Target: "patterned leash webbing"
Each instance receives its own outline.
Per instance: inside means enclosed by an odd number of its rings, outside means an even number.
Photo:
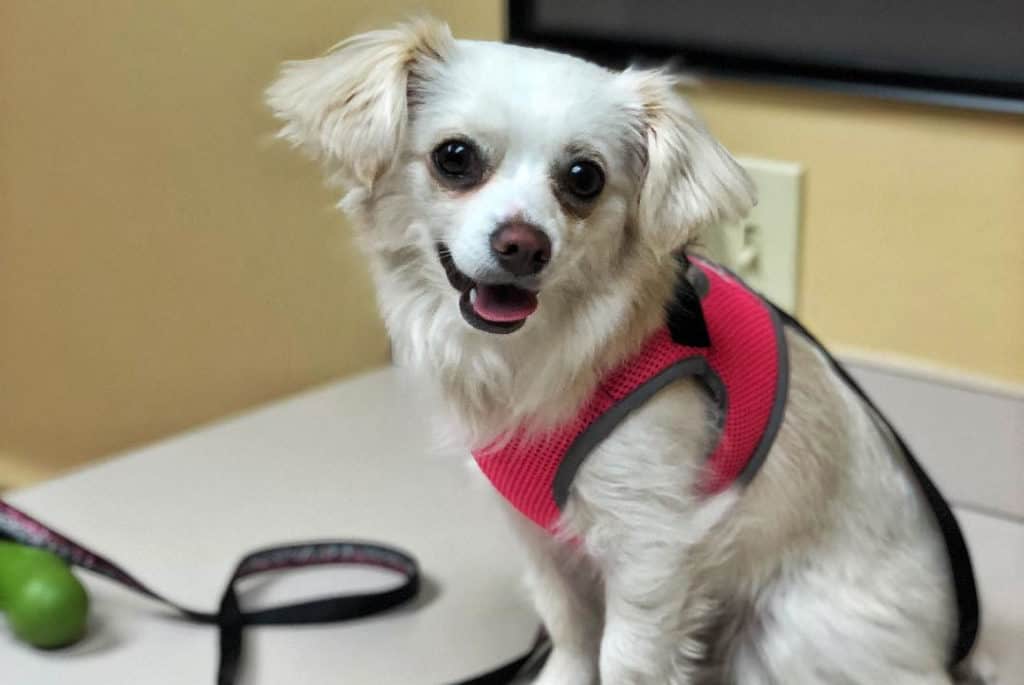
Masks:
[[[23,544],[51,551],[69,563],[112,580],[138,593],[169,606],[194,622],[218,626],[219,632],[219,661],[216,685],[233,685],[237,682],[245,627],[261,625],[293,625],[340,622],[377,614],[410,601],[417,595],[420,587],[420,573],[416,560],[409,554],[397,549],[372,543],[347,541],[315,541],[263,549],[247,554],[237,565],[228,583],[216,612],[198,611],[175,603],[150,588],[113,562],[66,537],[0,499],[0,538],[6,537]],[[403,580],[398,586],[388,590],[342,595],[250,611],[241,609],[236,584],[243,578],[278,570],[324,565],[349,565],[378,567],[394,572]],[[493,670],[455,685],[500,685],[508,683],[528,670],[535,670],[546,656],[547,640],[541,633],[527,654]]]

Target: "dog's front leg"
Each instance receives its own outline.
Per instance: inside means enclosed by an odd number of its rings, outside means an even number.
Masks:
[[[603,618],[601,584],[597,573],[590,562],[569,545],[555,540],[551,536],[517,514],[513,514],[528,552],[527,583],[530,588],[534,605],[552,641],[553,649],[541,673],[535,681],[535,685],[595,685],[598,681],[598,658]]]
[[[625,550],[623,554],[606,572],[605,627],[600,650],[600,682],[617,685],[684,685],[690,682],[692,661],[700,656],[702,647],[694,636],[697,619],[685,571],[684,551],[653,542],[649,545]]]

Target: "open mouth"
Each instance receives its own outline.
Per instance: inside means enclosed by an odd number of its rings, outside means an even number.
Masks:
[[[488,284],[475,281],[458,270],[446,245],[438,243],[437,250],[439,260],[452,287],[460,292],[460,311],[465,321],[475,328],[489,333],[506,334],[518,330],[538,306],[537,294],[532,291],[509,284]]]

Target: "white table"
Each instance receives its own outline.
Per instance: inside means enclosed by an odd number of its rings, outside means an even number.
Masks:
[[[244,685],[344,683],[436,685],[473,675],[525,651],[538,625],[519,583],[520,559],[495,497],[465,455],[432,453],[428,427],[398,371],[387,369],[325,387],[143,449],[11,496],[9,500],[81,542],[113,558],[157,590],[196,608],[213,609],[234,563],[244,552],[269,544],[316,538],[369,538],[403,547],[418,557],[429,580],[420,607],[332,626],[251,629],[247,636]],[[0,683],[14,685],[211,684],[217,655],[214,629],[181,622],[159,607],[100,579],[86,577],[94,601],[95,619],[89,638],[68,651],[41,653],[16,643],[0,629]],[[974,554],[985,607],[984,648],[998,663],[1003,685],[1024,684],[1024,583],[1024,525],[962,509],[959,513]],[[373,574],[317,570],[288,575],[260,592],[268,600],[295,598],[381,580]]]
[[[9,501],[76,540],[116,561],[156,590],[186,605],[213,611],[234,564],[243,553],[268,544],[319,538],[364,538],[395,545],[415,554],[427,579],[419,606],[340,625],[258,628],[247,631],[243,685],[345,683],[397,685],[446,683],[492,668],[526,650],[538,626],[521,585],[519,558],[497,501],[465,455],[430,453],[428,428],[394,369],[387,369],[319,389],[131,453],[9,497]],[[0,626],[0,683],[14,685],[90,685],[94,684],[201,685],[214,680],[217,639],[215,629],[176,620],[169,612],[106,581],[80,573],[91,591],[95,619],[88,638],[70,650],[44,653],[15,642]],[[395,581],[373,573],[320,569],[284,575],[261,595],[273,601]]]

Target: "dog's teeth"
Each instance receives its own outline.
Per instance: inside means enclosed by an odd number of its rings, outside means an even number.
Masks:
[[[474,304],[476,300],[477,295],[477,291],[475,287],[469,290],[469,300],[471,304]]]

